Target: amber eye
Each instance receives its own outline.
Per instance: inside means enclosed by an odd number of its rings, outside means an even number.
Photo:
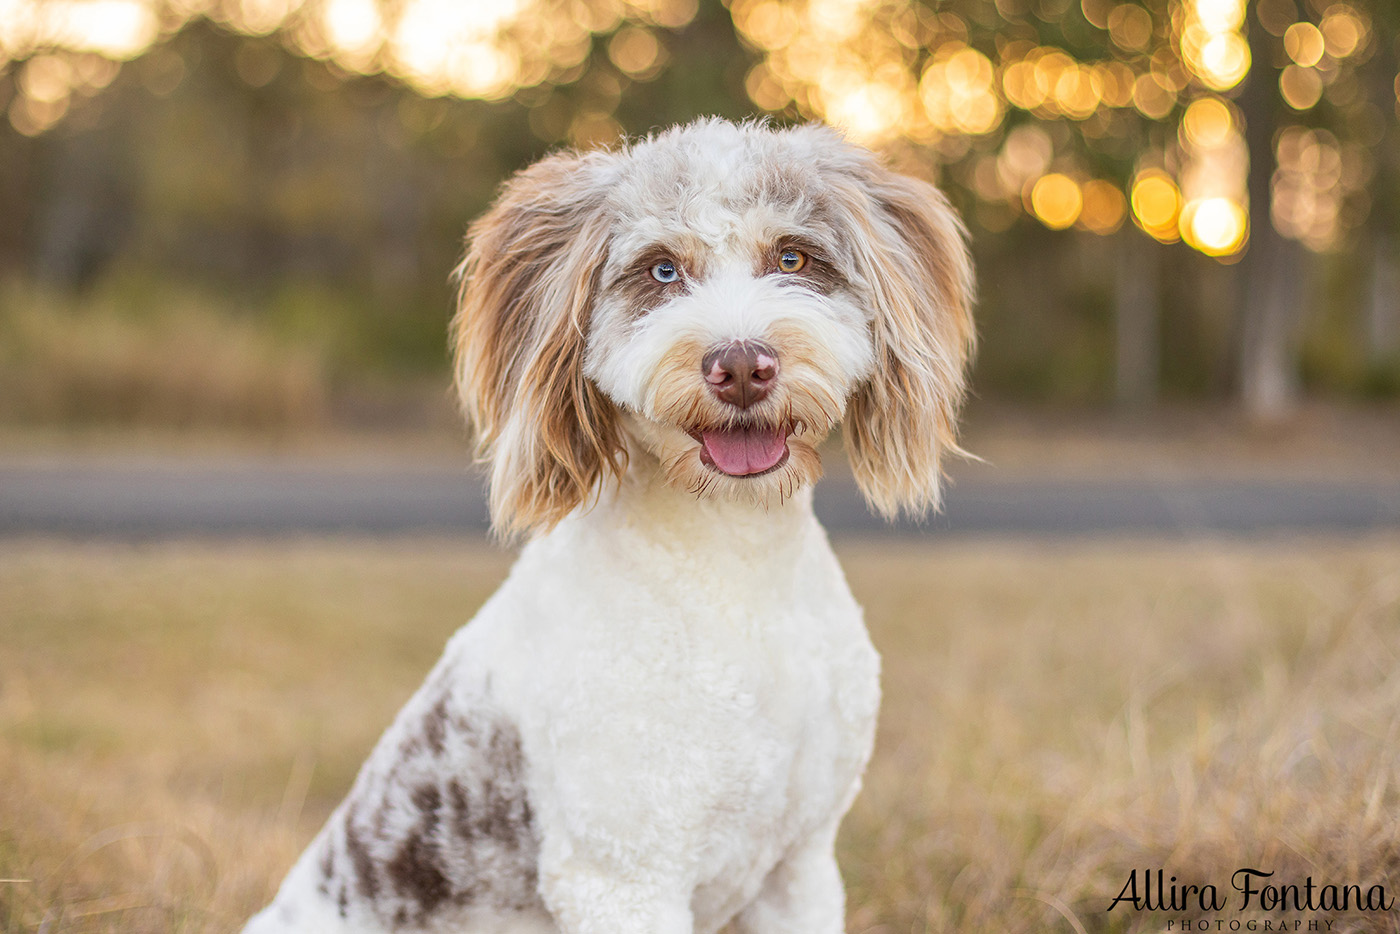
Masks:
[[[800,251],[792,249],[787,249],[780,254],[777,265],[780,271],[787,273],[794,273],[799,271],[806,265],[807,259],[806,255]]]

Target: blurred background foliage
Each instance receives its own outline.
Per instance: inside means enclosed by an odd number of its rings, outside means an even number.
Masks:
[[[1303,395],[1395,399],[1400,392],[1400,5],[1391,0],[438,0],[0,0],[0,420],[31,423],[114,422],[242,425],[421,422],[447,418],[445,328],[463,231],[509,173],[558,145],[598,146],[703,114],[826,120],[947,190],[968,221],[981,274],[979,395],[1143,409],[1160,400],[1237,400],[1253,418],[1284,419]]]

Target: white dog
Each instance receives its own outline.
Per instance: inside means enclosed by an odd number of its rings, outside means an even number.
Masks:
[[[970,346],[972,273],[959,220],[930,184],[896,174],[828,129],[700,121],[614,151],[555,154],[512,178],[493,209],[472,228],[454,329],[460,394],[490,468],[490,505],[499,531],[533,534],[505,583],[464,629],[376,747],[349,794],[248,932],[563,932],[567,934],[709,934],[729,923],[752,934],[834,934],[844,929],[844,894],[833,845],[871,751],[879,697],[878,659],[811,502],[820,472],[818,444],[840,421],[854,475],[871,506],[887,515],[937,506],[941,453],[952,448]]]

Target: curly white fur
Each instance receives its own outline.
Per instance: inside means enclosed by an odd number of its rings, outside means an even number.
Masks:
[[[871,750],[878,704],[878,658],[811,504],[821,439],[842,420],[856,479],[876,509],[919,511],[937,503],[940,453],[950,447],[971,342],[970,270],[959,222],[933,187],[889,172],[871,155],[818,126],[780,130],[704,120],[612,152],[555,155],[518,175],[472,232],[455,332],[462,398],[491,468],[493,515],[500,531],[534,533],[504,585],[461,632],[373,752],[347,798],[290,873],[272,905],[249,923],[248,934],[418,931],[608,934],[713,933],[728,923],[753,934],[836,934],[844,929],[844,895],[833,844]],[[701,359],[735,342],[762,342],[780,366],[759,401],[741,408],[707,382]],[[724,447],[755,438],[765,470],[736,470]]]

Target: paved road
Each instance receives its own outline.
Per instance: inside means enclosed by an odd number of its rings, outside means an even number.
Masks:
[[[33,460],[0,462],[0,537],[36,534],[87,538],[146,539],[179,536],[277,536],[319,534],[481,533],[488,522],[480,482],[453,465],[404,461],[385,464],[269,457],[219,461],[192,459]],[[922,527],[902,523],[892,529],[869,514],[850,483],[830,479],[817,489],[817,511],[833,532],[945,536],[974,533],[1046,536],[1082,536],[1117,533],[1185,537],[1207,534],[1247,535],[1304,532],[1351,533],[1400,529],[1400,479],[1337,481],[1121,478],[1037,480],[968,476],[948,490],[946,511]]]

